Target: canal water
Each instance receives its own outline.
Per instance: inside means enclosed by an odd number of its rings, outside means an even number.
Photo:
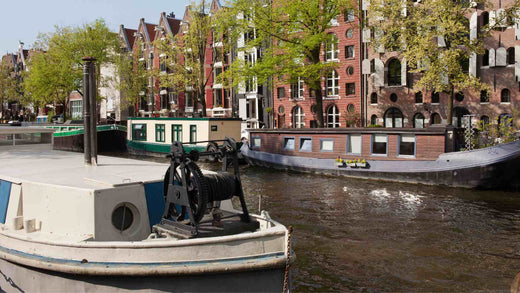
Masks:
[[[259,208],[269,211],[272,218],[294,228],[293,237],[293,249],[298,257],[292,269],[294,292],[329,291],[339,292],[352,291],[452,291],[501,290],[508,291],[515,277],[520,271],[520,192],[477,191],[461,189],[374,181],[285,172],[255,167],[241,166],[242,178],[249,209],[256,213]],[[218,170],[219,165],[202,164],[202,168]],[[149,158],[148,160],[167,162],[166,159]]]

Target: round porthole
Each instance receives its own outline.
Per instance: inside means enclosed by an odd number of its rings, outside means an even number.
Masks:
[[[350,113],[354,113],[355,112],[355,108],[354,104],[349,104],[347,107],[347,111]]]
[[[390,95],[390,100],[395,103],[395,101],[396,103],[398,99],[397,94],[393,93]]]
[[[312,105],[311,106],[311,112],[314,114],[316,114],[317,108],[315,104],[314,104]]]
[[[131,227],[134,221],[134,215],[130,207],[130,203],[125,203],[121,204],[117,207],[115,209],[112,213],[112,223],[115,228],[120,231],[124,231]]]
[[[282,106],[281,105],[278,109],[278,113],[281,114],[285,113],[284,112],[284,107]]]
[[[354,73],[354,68],[351,66],[349,66],[346,71],[349,76],[353,75]]]

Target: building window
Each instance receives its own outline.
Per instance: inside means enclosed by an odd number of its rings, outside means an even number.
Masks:
[[[156,124],[155,127],[155,138],[156,142],[165,142],[165,124]]]
[[[355,17],[355,13],[354,9],[348,9],[344,12],[344,16],[345,22],[350,22],[354,21]]]
[[[320,151],[325,152],[333,152],[334,150],[334,139],[320,139]]]
[[[222,107],[223,103],[223,90],[221,89],[215,89],[214,92],[214,99],[213,104],[214,102],[214,107]]]
[[[193,107],[194,103],[193,102],[193,95],[191,91],[186,91],[185,93],[186,107]]]
[[[394,58],[389,61],[388,66],[388,85],[391,86],[396,86],[401,85],[401,63],[398,59]]]
[[[512,65],[516,64],[515,63],[515,47],[511,47],[507,49],[507,55],[506,60],[507,58],[507,64]]]
[[[422,92],[418,92],[416,93],[415,94],[415,102],[416,104],[423,103],[423,96]]]
[[[305,138],[300,138],[300,145],[299,150],[305,152],[311,152],[312,150],[312,138],[307,137]]]
[[[360,155],[362,152],[362,136],[359,134],[351,134],[347,135],[347,140],[346,153],[349,154],[353,154]]]
[[[197,140],[197,126],[195,125],[190,125],[190,143],[192,144],[196,142]]]
[[[327,81],[327,96],[338,96],[339,94],[339,77],[336,71],[337,70],[333,70],[328,74]]]
[[[78,100],[76,101],[72,101],[70,102],[71,106],[71,118],[74,119],[81,119],[82,117],[82,100]]]
[[[355,83],[346,83],[346,95],[355,95]]]
[[[390,95],[390,98],[391,102],[395,102],[393,103],[397,102],[398,98],[397,94],[393,93]]]
[[[510,103],[510,93],[509,89],[503,89],[501,92],[501,103]]]
[[[355,56],[354,46],[350,45],[351,46],[345,46],[345,58],[354,58]]]
[[[291,83],[291,98],[296,99],[298,99],[303,98],[304,90],[304,82],[299,77],[298,80],[295,82]]]
[[[299,106],[295,106],[292,112],[293,128],[303,128],[304,126],[304,114],[302,108]]]
[[[340,121],[339,123],[340,114],[338,109],[336,105],[331,105],[327,110],[327,127],[330,128],[336,128],[340,127]]]
[[[388,109],[385,113],[384,118],[385,123],[384,127],[391,128],[402,128],[403,126],[403,115],[401,111],[397,108],[393,107]]]
[[[346,32],[346,38],[349,39],[353,37],[353,29],[348,29]]]
[[[167,70],[166,62],[166,58],[164,57],[159,57],[160,61],[160,71],[162,72],[166,72]]]
[[[482,66],[489,66],[489,50],[486,49],[482,58]]]
[[[146,124],[132,124],[132,140],[137,141],[145,141],[147,140],[146,133]]]
[[[175,124],[171,126],[172,130],[172,143],[176,141],[182,142],[183,141],[182,132],[182,125],[179,125]]]
[[[279,99],[284,98],[285,96],[285,88],[283,87],[278,87],[277,90],[277,94]]]
[[[431,103],[434,104],[438,104],[440,101],[440,96],[438,92],[433,92],[431,98]]]
[[[461,102],[463,101],[465,97],[464,93],[460,92],[457,92],[455,95],[455,99],[457,102]]]
[[[442,122],[441,116],[437,113],[433,113],[431,116],[430,120],[430,124],[433,125],[437,124],[441,124]]]
[[[375,115],[372,115],[370,121],[371,121],[371,125],[376,125],[378,124],[377,119],[377,115],[373,114]]]
[[[370,99],[370,103],[373,104],[377,104],[378,102],[378,98],[377,93],[373,92],[371,95]]]
[[[414,128],[424,128],[425,120],[424,114],[418,113],[414,115]]]
[[[295,138],[293,137],[284,137],[283,145],[283,149],[286,150],[294,150],[295,148]]]
[[[371,154],[374,155],[386,155],[387,153],[387,140],[388,138],[386,134],[373,134],[371,137],[372,142],[371,145]]]
[[[347,75],[348,75],[350,76],[354,74],[354,67],[351,66],[347,67],[347,71],[346,69]]]
[[[326,53],[325,60],[327,61],[338,60],[339,52],[338,44],[338,40],[335,34],[330,34],[330,39],[326,43]]]
[[[489,98],[487,90],[482,90],[480,93],[480,103],[489,103]]]
[[[399,135],[399,148],[398,155],[401,156],[415,156],[415,152],[416,140],[415,135]]]
[[[482,26],[485,26],[489,24],[489,13],[487,11],[483,11],[481,15],[482,19]]]

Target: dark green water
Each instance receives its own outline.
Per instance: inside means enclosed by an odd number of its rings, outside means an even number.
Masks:
[[[272,218],[294,228],[293,247],[298,259],[293,267],[293,284],[295,292],[323,291],[343,292],[348,291],[458,291],[508,291],[514,278],[520,271],[520,192],[477,191],[451,188],[380,182],[275,171],[268,169],[244,166],[240,169],[249,209],[253,212],[258,212],[259,200],[261,196],[261,208],[269,211]],[[202,164],[202,168],[215,169],[221,166]],[[151,159],[165,163],[167,159]]]

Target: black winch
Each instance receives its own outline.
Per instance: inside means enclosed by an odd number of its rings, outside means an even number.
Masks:
[[[164,232],[187,238],[197,236],[199,224],[209,208],[214,209],[220,207],[220,201],[231,199],[235,196],[239,197],[243,213],[239,215],[241,221],[247,223],[251,222],[245,201],[239,172],[238,153],[241,145],[232,138],[227,137],[223,140],[201,141],[189,143],[211,143],[215,145],[222,144],[222,145],[204,152],[193,150],[186,154],[182,143],[177,141],[172,144],[170,156],[171,160],[170,165],[165,174],[164,185],[165,211],[161,223],[154,226],[155,233]],[[216,158],[222,161],[222,171],[208,174],[203,174],[196,163],[200,158],[205,156]],[[233,169],[233,173],[226,172],[230,165]],[[186,214],[190,222],[187,223]],[[180,205],[180,210],[175,208]]]

